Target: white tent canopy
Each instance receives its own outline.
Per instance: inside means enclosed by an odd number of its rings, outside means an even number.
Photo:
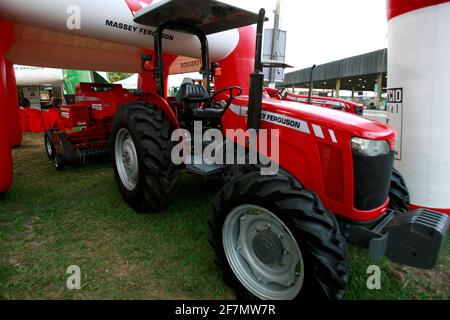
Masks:
[[[121,84],[123,88],[131,90],[137,89],[138,85],[138,74],[134,74],[128,78],[125,79],[114,83],[118,84]]]
[[[44,84],[61,84],[63,81],[63,73],[61,69],[46,68],[16,65],[14,66],[17,85],[20,86],[32,86]]]

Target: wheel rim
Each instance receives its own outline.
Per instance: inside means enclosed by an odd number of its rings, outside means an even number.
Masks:
[[[46,149],[49,156],[52,156],[53,152],[50,140],[48,136],[47,135],[45,139],[46,143]]]
[[[304,266],[301,251],[293,235],[283,222],[271,212],[264,208],[252,205],[242,205],[232,210],[225,220],[222,232],[224,250],[228,261],[235,275],[244,287],[257,297],[261,299],[274,300],[290,300],[295,298],[299,293],[303,285],[304,277]]]
[[[58,155],[56,155],[53,162],[54,162],[54,165],[56,169],[58,169],[63,168],[64,164],[60,156]]]
[[[120,129],[116,136],[115,145],[115,161],[117,170],[122,183],[128,190],[132,191],[136,188],[139,176],[139,167],[136,149],[133,139],[128,130],[124,129]]]

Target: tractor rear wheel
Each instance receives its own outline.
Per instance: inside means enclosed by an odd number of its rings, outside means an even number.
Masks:
[[[406,184],[404,179],[398,170],[394,169],[393,170],[389,195],[390,197],[389,209],[399,212],[403,213],[408,212],[410,204],[410,198],[409,191]]]
[[[55,149],[54,144],[48,132],[46,132],[44,136],[45,149],[48,157],[52,162],[55,158]]]
[[[116,115],[113,125],[113,165],[116,179],[121,193],[126,203],[137,212],[156,211],[161,210],[169,204],[175,195],[180,173],[180,167],[173,164],[171,160],[171,152],[176,143],[171,141],[171,136],[174,129],[171,123],[166,117],[163,111],[144,102],[132,102],[121,107]]]
[[[54,166],[57,171],[63,171],[65,168],[65,164],[63,158],[58,154],[56,154],[53,161],[54,162]]]
[[[339,299],[343,297],[348,281],[347,246],[334,215],[327,211],[314,193],[303,188],[292,178],[281,174],[273,177],[261,176],[258,171],[237,178],[226,185],[215,199],[209,221],[210,231],[210,242],[216,253],[216,263],[222,270],[225,283],[236,289],[238,298],[252,300],[258,299],[281,300],[312,298]]]

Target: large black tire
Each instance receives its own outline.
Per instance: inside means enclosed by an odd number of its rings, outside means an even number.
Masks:
[[[241,176],[260,170],[260,167],[257,165],[249,165],[245,164],[247,165],[230,165],[226,166],[223,172],[222,177],[222,181],[224,185]]]
[[[49,160],[54,161],[55,157],[55,147],[50,135],[49,134],[47,131],[44,136],[44,142],[46,153],[49,159]]]
[[[397,212],[401,212],[403,213],[408,212],[410,204],[410,198],[409,191],[406,184],[404,179],[400,173],[395,168],[393,170],[389,195],[390,198],[389,209],[393,210]]]
[[[210,232],[210,242],[216,253],[216,264],[221,268],[225,283],[234,288],[239,299],[252,300],[257,299],[238,279],[232,270],[225,253],[222,235],[224,224],[228,214],[235,208],[244,204],[250,204],[262,207],[270,211],[287,226],[299,245],[305,266],[303,287],[295,299],[310,299],[314,298],[331,299],[342,299],[348,283],[347,244],[340,231],[338,224],[334,215],[324,208],[320,200],[314,193],[301,187],[299,183],[290,177],[284,175],[270,176],[261,176],[257,171],[239,177],[227,184],[215,198],[209,220]]]
[[[138,101],[126,104],[120,108],[113,122],[113,134],[112,143],[113,165],[116,179],[121,193],[126,203],[138,213],[159,211],[164,208],[171,202],[175,195],[180,175],[180,167],[172,163],[171,158],[171,152],[176,143],[171,141],[171,136],[174,129],[171,123],[166,117],[164,112],[154,106],[143,102]],[[132,190],[127,189],[119,176],[115,156],[115,144],[117,133],[122,128],[127,130],[130,134],[136,148],[138,163],[139,175],[136,187]]]
[[[56,154],[53,161],[55,169],[58,171],[63,171],[65,168],[65,164],[63,158],[58,154]]]

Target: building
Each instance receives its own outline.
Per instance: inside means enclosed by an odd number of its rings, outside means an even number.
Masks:
[[[380,107],[382,92],[386,92],[387,80],[387,49],[380,50],[348,58],[316,66],[313,71],[313,85],[314,89],[321,89],[331,91],[333,96],[338,97],[343,90],[350,91],[353,99],[356,93],[360,93],[370,91],[375,92],[375,105]],[[308,89],[310,81],[312,67],[304,69],[292,72],[286,74],[284,82],[280,86],[286,88],[299,88]]]

